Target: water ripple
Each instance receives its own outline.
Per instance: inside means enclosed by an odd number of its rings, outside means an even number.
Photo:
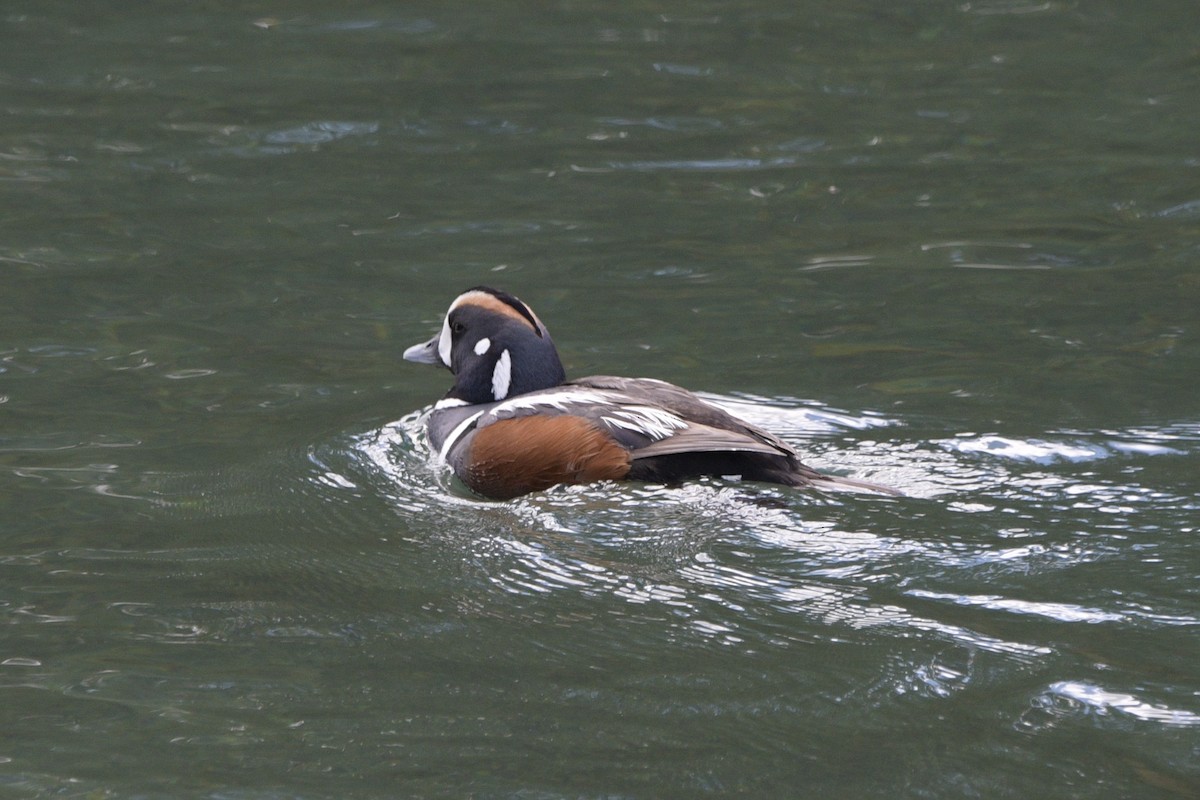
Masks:
[[[773,158],[732,158],[611,161],[603,167],[590,167],[578,165],[571,165],[571,170],[579,172],[627,171],[638,172],[749,172],[792,167],[802,163],[799,158],[782,156]]]
[[[1139,518],[1145,509],[1195,507],[1195,501],[1150,484],[1140,485],[1124,470],[1109,476],[1049,472],[1047,468],[1080,463],[1134,462],[1193,453],[1198,426],[1189,422],[1115,430],[1073,430],[1028,437],[971,434],[905,442],[905,420],[887,415],[831,409],[791,399],[708,395],[707,399],[793,439],[803,439],[807,459],[818,464],[826,458],[868,473],[893,464],[905,489],[930,499],[839,498],[769,486],[701,480],[673,488],[633,484],[559,487],[502,504],[476,500],[431,459],[420,412],[354,438],[349,469],[321,460],[313,476],[324,485],[382,493],[414,530],[429,531],[424,546],[459,564],[463,580],[487,588],[468,604],[477,613],[567,625],[607,618],[628,621],[627,636],[651,637],[668,630],[672,637],[750,653],[814,642],[915,642],[919,651],[896,661],[865,690],[875,698],[950,698],[983,675],[1016,671],[1041,672],[1074,653],[1080,632],[1098,627],[1193,629],[1200,621],[1183,599],[1076,594],[1068,578],[1077,571],[1130,563],[1130,556],[1161,583],[1180,571],[1167,542],[1138,539],[1159,529]],[[1123,715],[1188,722],[1189,716],[1118,696],[1106,706]],[[1046,576],[1058,590],[1046,597]]]
[[[1079,622],[1090,623],[1127,621],[1127,616],[1098,609],[1087,608],[1073,604],[1036,602],[1011,599],[993,595],[958,595],[920,590],[910,590],[907,594],[914,597],[935,600],[947,600],[958,605],[1037,616],[1064,622]]]
[[[1093,434],[1073,432],[1077,438],[1062,440],[1035,438],[1021,439],[993,434],[965,434],[937,443],[942,446],[962,453],[981,454],[1007,459],[1045,464],[1050,464],[1061,461],[1072,462],[1098,460],[1121,454],[1154,455],[1184,455],[1187,451],[1163,442],[1183,443],[1188,439],[1183,435],[1172,436],[1165,431],[1150,432],[1142,430],[1133,430],[1126,433],[1108,432]]]
[[[1025,658],[1050,652],[1044,647],[1005,639],[914,614],[893,604],[876,605],[855,585],[908,560],[973,563],[975,556],[958,556],[939,546],[842,527],[836,519],[804,518],[798,514],[828,505],[823,497],[764,487],[721,486],[719,482],[701,481],[675,489],[656,487],[563,487],[506,504],[479,504],[506,514],[512,523],[490,534],[474,534],[466,547],[494,587],[510,595],[527,597],[562,592],[620,600],[632,606],[683,615],[675,624],[730,644],[747,642],[745,627],[785,612],[817,624],[856,630],[893,631],[902,636],[921,631],[974,647]],[[417,417],[389,429],[408,443],[399,452],[380,434],[366,447],[374,464],[392,474],[415,474],[404,462],[419,450],[411,445],[420,435]],[[731,530],[753,537],[743,545],[774,548],[786,556],[782,572],[768,568],[752,556],[724,549],[737,544],[728,537]],[[824,427],[843,430],[889,424],[886,420],[822,411],[813,417],[801,412],[798,425],[815,419]],[[805,564],[805,577],[799,580],[788,564]],[[469,514],[471,501],[457,510]]]
[[[1110,690],[1088,681],[1060,681],[1052,684],[1032,702],[1035,713],[1027,713],[1022,717],[1021,727],[1040,728],[1066,717],[1089,716],[1101,719],[1116,716],[1186,728],[1200,728],[1200,713],[1145,701],[1134,694]]]
[[[380,131],[379,122],[362,121],[315,120],[294,127],[266,130],[258,130],[250,128],[224,128],[216,131],[212,140],[220,145],[220,150],[239,157],[255,157],[284,155],[312,150],[333,142],[348,138],[373,136]]]

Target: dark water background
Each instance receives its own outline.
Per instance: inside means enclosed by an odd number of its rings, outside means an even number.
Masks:
[[[1195,0],[1141,2],[365,3],[8,2],[0,10],[0,613],[0,788],[6,796],[113,798],[571,797],[1192,798],[1200,796],[1200,338],[1200,51]],[[447,374],[399,362],[401,349],[430,335],[455,294],[479,282],[505,286],[530,302],[554,333],[570,373],[648,374],[695,388],[802,447],[813,466],[901,486],[911,498],[835,497],[729,483],[565,488],[503,504],[471,501],[430,463],[418,414],[447,388]]]

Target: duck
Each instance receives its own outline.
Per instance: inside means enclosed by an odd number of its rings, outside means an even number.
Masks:
[[[802,463],[796,449],[778,437],[706,401],[686,389],[658,379],[598,375],[568,380],[556,347],[545,325],[527,304],[507,291],[479,285],[458,295],[449,306],[438,332],[429,340],[404,350],[405,361],[449,368],[455,383],[426,415],[426,432],[431,449],[472,492],[486,499],[507,500],[562,484],[586,484],[604,481],[633,481],[672,485],[703,477],[730,478],[802,488],[854,490],[900,496],[897,490],[870,482],[822,473]]]

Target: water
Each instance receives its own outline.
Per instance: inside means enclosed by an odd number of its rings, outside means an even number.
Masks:
[[[1199,208],[1191,3],[1067,5],[996,1],[964,4],[543,5],[289,4],[285,10],[243,11],[216,4],[7,3],[0,32],[0,267],[6,323],[0,346],[0,613],[0,786],[13,797],[672,797],[723,796],[1181,798],[1200,795],[1200,598],[1197,593]],[[446,373],[400,362],[401,349],[430,335],[458,291],[484,281],[520,293],[554,332],[569,372],[651,375],[686,385],[800,446],[813,466],[898,486],[910,497],[821,496],[774,487],[723,483],[567,487],[505,503],[476,502],[431,463],[419,413],[447,388]]]

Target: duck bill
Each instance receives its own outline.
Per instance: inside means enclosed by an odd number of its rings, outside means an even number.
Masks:
[[[404,360],[416,363],[443,366],[438,353],[440,334],[435,336],[427,342],[408,347],[403,354]]]

